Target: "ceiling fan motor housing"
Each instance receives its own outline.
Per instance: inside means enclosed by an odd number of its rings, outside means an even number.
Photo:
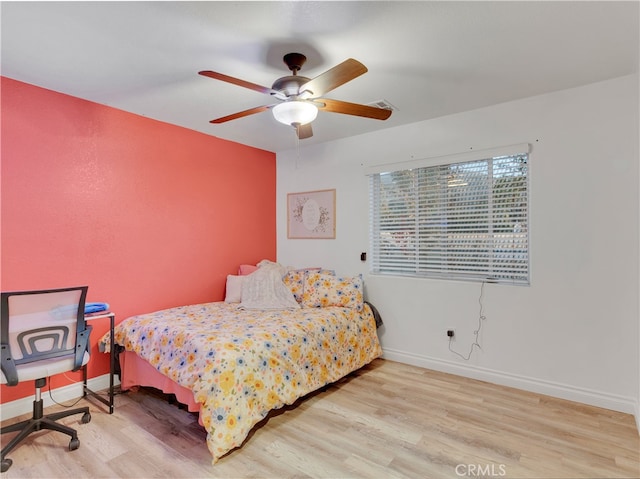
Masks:
[[[310,79],[303,76],[293,75],[291,76],[286,76],[278,79],[272,84],[272,89],[280,92],[284,94],[288,97],[293,97],[298,96],[300,90],[300,86],[310,81]]]

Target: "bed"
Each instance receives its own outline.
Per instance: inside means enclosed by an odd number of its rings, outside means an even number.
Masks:
[[[268,262],[242,280],[240,301],[233,300],[232,282],[228,277],[226,301],[183,306],[131,317],[116,325],[114,332],[115,343],[120,346],[121,387],[125,390],[135,386],[152,386],[173,395],[191,411],[199,413],[200,422],[207,432],[207,445],[215,463],[225,454],[241,445],[253,427],[272,410],[291,404],[307,394],[339,379],[367,364],[383,354],[377,337],[375,309],[362,300],[362,279],[358,277],[339,277],[327,271],[310,269],[283,272],[278,264]],[[107,352],[110,339],[109,333],[101,339],[101,345]],[[284,300],[273,300],[280,295]]]

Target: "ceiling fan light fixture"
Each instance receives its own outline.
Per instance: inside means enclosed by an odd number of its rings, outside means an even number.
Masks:
[[[287,125],[292,125],[296,124],[303,125],[311,122],[316,118],[318,111],[317,107],[310,102],[295,100],[280,103],[272,108],[273,115],[276,120]]]

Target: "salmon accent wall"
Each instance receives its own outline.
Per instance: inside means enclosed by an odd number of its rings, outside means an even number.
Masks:
[[[274,154],[2,77],[1,82],[1,283],[2,291],[88,285],[88,301],[107,301],[116,315],[116,323],[132,315],[185,304],[223,300],[226,276],[237,272],[238,265],[276,257],[276,160]],[[97,352],[97,341],[108,328],[108,319],[93,321],[92,356],[88,371],[90,379],[108,372],[108,355]],[[33,380],[15,387],[1,386],[1,403],[33,395]],[[54,376],[50,383],[52,389],[80,379],[80,373]]]

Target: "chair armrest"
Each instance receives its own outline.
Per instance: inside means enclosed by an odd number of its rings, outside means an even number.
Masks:
[[[90,334],[93,328],[91,325],[87,325],[85,331],[76,331],[76,344],[74,366],[73,372],[79,370],[83,366],[84,352],[88,351]]]
[[[18,378],[16,366],[10,352],[10,348],[8,344],[1,344],[1,369],[5,376],[8,386],[14,386],[18,384]]]

